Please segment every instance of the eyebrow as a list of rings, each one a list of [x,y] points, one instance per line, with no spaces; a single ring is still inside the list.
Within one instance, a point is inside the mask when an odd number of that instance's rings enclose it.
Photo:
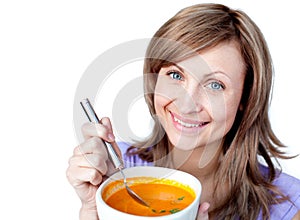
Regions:
[[[175,63],[173,63],[168,67],[173,66],[175,66],[177,68],[182,72],[186,72],[184,69]]]
[[[231,79],[231,77],[227,74],[224,72],[220,70],[217,70],[212,72],[206,73],[204,75],[205,77],[215,74],[220,74],[224,75],[228,78]],[[165,67],[168,67],[166,68],[174,66],[180,70],[181,72],[186,73],[185,69],[175,63],[171,63],[171,65]]]
[[[209,76],[215,74],[221,74],[228,78],[228,79],[232,79],[231,78],[229,75],[222,71],[219,70],[205,74],[205,76]]]

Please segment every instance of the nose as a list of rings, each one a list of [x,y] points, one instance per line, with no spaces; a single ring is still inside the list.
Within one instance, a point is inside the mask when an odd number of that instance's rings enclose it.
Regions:
[[[177,92],[177,98],[174,100],[175,104],[182,114],[187,114],[198,113],[202,111],[204,108],[206,102],[207,104],[207,96],[204,90],[200,86],[199,88],[199,84],[192,84],[194,85],[189,85],[188,87],[180,89],[181,90]]]

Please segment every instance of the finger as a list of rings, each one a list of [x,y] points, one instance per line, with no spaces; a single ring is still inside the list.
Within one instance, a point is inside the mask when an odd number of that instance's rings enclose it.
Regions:
[[[209,203],[205,202],[201,204],[198,211],[197,220],[208,220],[209,218],[208,212],[210,205]]]
[[[103,117],[100,121],[101,124],[107,128],[110,133],[113,133],[112,125],[110,119],[107,117]]]
[[[104,139],[110,142],[114,141],[115,140],[115,136],[114,136],[111,122],[109,118],[108,117],[104,117],[100,120],[100,124],[101,124],[106,128],[108,133],[107,138],[109,139]]]
[[[85,139],[88,139],[92,137],[99,137],[104,140],[110,142],[115,140],[115,137],[112,130],[110,122],[108,118],[105,118],[101,120],[105,123],[104,124],[90,123],[86,123],[81,127],[82,133]]]
[[[107,173],[108,167],[106,161],[100,155],[94,154],[84,154],[86,155],[79,156],[75,156],[70,158],[69,162],[70,166],[76,167],[89,168],[93,168],[97,170],[102,174],[100,175],[104,175]]]
[[[67,170],[66,174],[69,181],[71,185],[75,188],[77,188],[84,184],[85,184],[88,182],[96,186],[100,184],[102,182],[103,178],[100,172],[95,169],[91,168],[83,167],[78,167],[70,166]]]
[[[91,138],[86,141],[78,146],[74,148],[73,155],[78,155],[76,156],[87,154],[99,154],[105,161],[108,159],[108,155],[107,148],[101,139],[97,137],[92,137],[94,138]],[[120,158],[122,158],[122,153],[118,146],[116,142],[110,142],[111,146],[112,146],[119,157]]]
[[[84,142],[78,146],[74,148],[73,154],[75,155],[92,154],[98,154],[102,155],[103,158],[107,159],[107,151],[105,146],[103,142],[100,138],[96,137],[92,137]]]

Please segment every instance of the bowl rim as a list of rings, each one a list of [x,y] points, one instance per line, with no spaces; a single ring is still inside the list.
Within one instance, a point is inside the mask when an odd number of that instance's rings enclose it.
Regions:
[[[125,173],[125,176],[129,169],[132,173],[135,169],[149,169],[153,170],[154,169],[161,170],[167,173],[169,172],[172,173],[177,173],[186,175],[195,180],[195,182],[198,188],[199,189],[195,190],[194,187],[190,187],[194,190],[195,194],[195,200],[184,209],[179,212],[172,214],[174,218],[178,216],[180,216],[187,212],[189,212],[195,204],[196,203],[200,203],[200,198],[202,191],[202,185],[201,183],[196,177],[189,173],[182,171],[174,169],[164,167],[154,166],[134,166],[136,167],[132,167],[126,168],[123,170]],[[119,175],[120,175],[119,172],[116,172],[110,176],[103,182],[101,184],[97,190],[96,193],[96,197],[97,209],[100,203],[101,203],[109,209],[112,214],[115,213],[121,214],[125,217],[137,218],[142,219],[162,219],[170,215],[160,216],[140,216],[127,213],[118,210],[106,204],[106,203],[102,197],[102,193],[108,183],[109,183],[117,180],[121,178],[114,178]],[[146,170],[144,176],[154,177],[150,175],[149,174],[148,176]],[[181,181],[179,180],[174,180],[179,182]],[[185,184],[187,183],[183,183],[181,184]],[[166,179],[168,179],[167,176]],[[128,177],[129,178],[132,176]]]

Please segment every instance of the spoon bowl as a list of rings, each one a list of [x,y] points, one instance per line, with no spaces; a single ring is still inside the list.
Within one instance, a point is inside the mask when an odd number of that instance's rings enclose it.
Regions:
[[[120,171],[123,177],[123,181],[127,192],[135,201],[145,206],[150,207],[150,205],[145,201],[137,194],[127,185],[127,182],[126,177],[123,171],[122,170],[121,168]]]

